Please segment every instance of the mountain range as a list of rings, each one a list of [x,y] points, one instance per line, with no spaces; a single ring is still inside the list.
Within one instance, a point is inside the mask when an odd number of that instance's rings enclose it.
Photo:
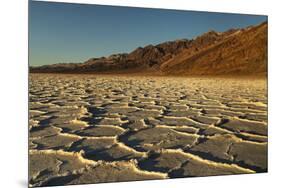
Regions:
[[[238,29],[233,29],[223,32],[209,31],[191,40],[185,39],[170,41],[155,45],[150,45],[143,47],[139,47],[129,53],[114,54],[107,57],[92,58],[82,63],[63,63],[34,67],[30,67],[30,73],[88,73],[127,74],[125,73],[134,74],[169,75],[267,75],[267,53],[268,43],[267,41],[268,27],[267,21],[260,24]]]

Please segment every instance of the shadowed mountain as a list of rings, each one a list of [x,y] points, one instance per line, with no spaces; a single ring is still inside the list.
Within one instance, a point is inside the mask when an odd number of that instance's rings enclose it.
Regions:
[[[46,65],[38,67],[30,67],[30,72],[35,73],[135,73],[161,75],[267,75],[267,21],[262,24],[241,29],[231,29],[225,32],[221,32],[210,31],[194,39],[190,40],[185,39],[173,41],[165,42],[154,46],[150,45],[143,47],[139,47],[130,53],[118,54],[114,54],[108,57],[94,58],[88,60],[83,63],[67,63],[50,65]]]

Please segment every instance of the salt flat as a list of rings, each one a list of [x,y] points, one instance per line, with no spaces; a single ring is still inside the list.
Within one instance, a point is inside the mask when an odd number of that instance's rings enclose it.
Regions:
[[[186,177],[266,172],[267,168],[267,84],[265,79],[241,78],[199,78],[171,77],[133,76],[103,75],[74,75],[52,74],[30,74],[29,97],[29,186],[39,186],[93,183]]]

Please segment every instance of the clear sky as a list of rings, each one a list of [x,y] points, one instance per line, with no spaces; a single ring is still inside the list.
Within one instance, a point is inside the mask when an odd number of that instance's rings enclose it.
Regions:
[[[156,44],[167,41],[185,38],[190,39],[210,30],[223,31],[233,28],[239,28],[251,25],[255,25],[267,20],[266,16],[214,13],[190,11],[155,9],[121,7],[94,5],[76,4],[47,2],[29,1],[29,62],[31,66],[68,62],[82,62],[90,58],[95,57],[107,56],[116,53],[129,52],[140,46],[145,46],[151,44]]]

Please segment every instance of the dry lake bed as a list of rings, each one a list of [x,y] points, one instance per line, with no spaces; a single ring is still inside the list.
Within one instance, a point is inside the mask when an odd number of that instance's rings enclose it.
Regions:
[[[267,83],[265,79],[203,78],[165,77],[136,76],[94,75],[30,74],[29,90],[29,186],[40,186],[77,184],[173,178],[267,172]]]

